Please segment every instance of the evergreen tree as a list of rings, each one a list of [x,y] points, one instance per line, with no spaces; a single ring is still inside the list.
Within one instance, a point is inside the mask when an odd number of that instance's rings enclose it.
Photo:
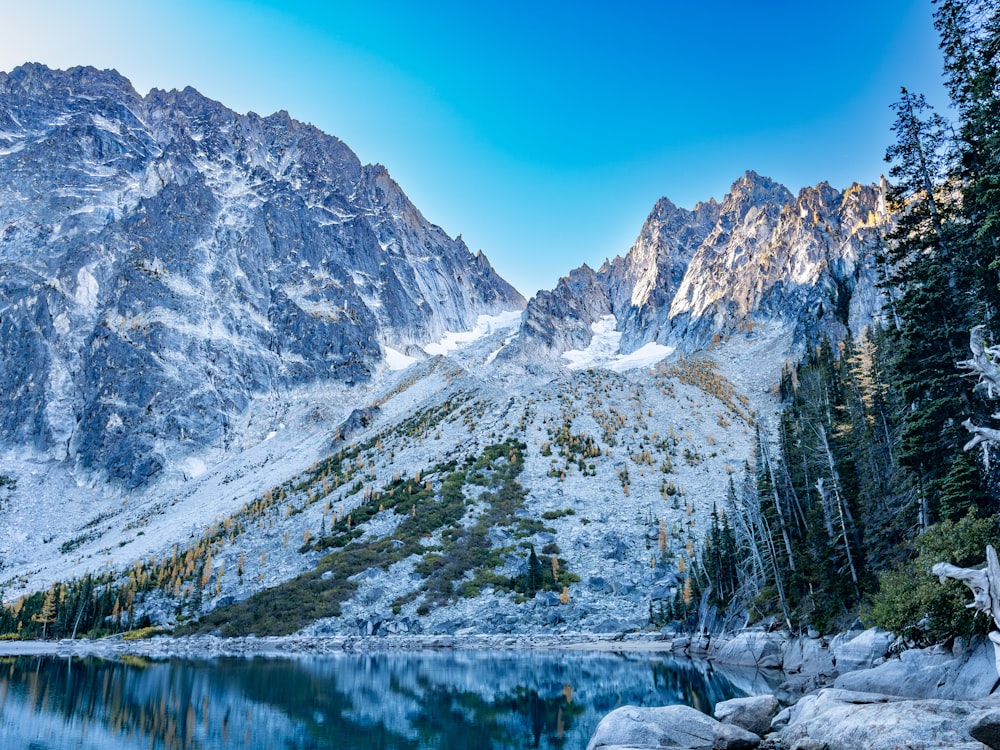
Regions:
[[[45,638],[47,626],[56,621],[56,585],[53,586],[46,594],[40,611],[31,617],[31,621],[42,625],[41,638]]]
[[[531,546],[528,561],[526,576],[527,595],[532,596],[538,592],[543,586],[543,568],[541,562],[536,553],[534,546]]]
[[[955,366],[964,356],[969,327],[958,291],[961,265],[953,244],[957,241],[952,204],[942,198],[948,194],[949,165],[945,123],[940,116],[932,112],[922,97],[903,89],[900,101],[895,104],[897,142],[887,150],[886,159],[894,164],[889,172],[895,181],[888,197],[899,219],[889,238],[890,255],[895,269],[889,280],[901,290],[896,308],[902,322],[892,341],[896,356],[893,369],[907,410],[898,460],[914,473],[917,494],[917,525],[923,531],[939,518],[941,485],[964,441],[959,423],[970,414],[970,389]]]

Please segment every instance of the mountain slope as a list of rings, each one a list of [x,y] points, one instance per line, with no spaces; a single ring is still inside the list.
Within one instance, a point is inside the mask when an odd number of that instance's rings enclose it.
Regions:
[[[523,298],[496,274],[482,254],[475,256],[423,217],[381,166],[363,166],[342,141],[280,113],[266,117],[237,114],[189,89],[139,96],[119,74],[82,67],[63,72],[29,64],[0,77],[0,385],[8,395],[0,421],[0,441],[31,447],[132,488],[143,485],[164,469],[173,453],[230,447],[239,438],[231,428],[257,396],[327,378],[353,384],[369,378],[388,347],[404,350],[474,326],[478,316],[523,308]]]

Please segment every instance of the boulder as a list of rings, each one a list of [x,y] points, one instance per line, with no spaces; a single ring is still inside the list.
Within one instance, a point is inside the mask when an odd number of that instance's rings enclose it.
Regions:
[[[534,598],[536,602],[543,606],[559,606],[561,602],[559,595],[550,591],[539,591]]]
[[[855,670],[871,668],[877,662],[886,658],[890,647],[895,639],[894,634],[875,628],[859,632],[855,631],[841,634],[833,638],[830,644],[830,648],[837,670],[842,673]]]
[[[796,742],[789,750],[829,750],[828,746],[825,742],[809,739],[804,739]]]
[[[603,718],[587,746],[587,750],[608,750],[613,747],[628,748],[674,748],[694,750],[752,750],[761,742],[760,737],[736,726],[722,723],[688,706],[675,705],[665,707],[643,708],[632,706],[624,706],[613,711]]]
[[[805,696],[790,712],[790,721],[780,732],[778,739],[782,748],[802,747],[806,741],[818,746],[820,742],[830,750],[896,750],[901,747],[910,750],[938,750],[942,748],[968,748],[976,746],[967,728],[975,716],[990,704],[982,702],[935,700],[906,700],[890,696],[825,688],[815,695]]]
[[[960,650],[958,654],[938,648],[906,650],[897,658],[893,658],[874,668],[848,672],[836,678],[834,687],[851,691],[872,692],[917,699],[973,700],[988,697],[997,681],[992,644],[982,641],[972,648]]]
[[[730,724],[741,728],[760,736],[769,732],[772,720],[779,710],[779,704],[774,695],[760,695],[750,697],[733,699],[720,702],[716,705],[714,713],[716,719],[725,724]]]
[[[763,668],[781,668],[783,664],[783,648],[788,638],[781,633],[751,630],[737,633],[713,649],[712,659],[722,663]]]
[[[1000,750],[1000,707],[988,709],[973,716],[967,726],[969,732],[971,736],[994,750]]]
[[[788,674],[806,673],[832,675],[834,671],[833,656],[826,642],[818,638],[808,637],[798,637],[790,640],[784,648],[783,661],[783,670]]]

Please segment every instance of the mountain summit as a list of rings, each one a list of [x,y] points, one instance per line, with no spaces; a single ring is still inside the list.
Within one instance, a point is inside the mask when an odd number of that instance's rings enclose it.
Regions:
[[[118,73],[82,67],[63,72],[32,63],[0,76],[0,380],[6,403],[0,418],[0,441],[29,446],[132,488],[146,482],[163,468],[170,446],[226,445],[233,424],[256,397],[326,378],[351,383],[369,378],[389,346],[401,350],[439,339],[446,332],[472,329],[480,315],[522,309],[524,298],[494,272],[488,261],[425,219],[381,166],[363,165],[345,143],[281,112],[265,117],[238,114],[190,89],[140,94]]]

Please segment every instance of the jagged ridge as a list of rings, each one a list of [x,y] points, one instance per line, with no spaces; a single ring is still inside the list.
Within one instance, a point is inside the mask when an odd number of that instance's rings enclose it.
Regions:
[[[842,193],[825,183],[801,190],[797,196],[773,181],[749,171],[736,182],[722,202],[701,202],[691,211],[678,207],[665,198],[657,202],[628,254],[605,263],[596,273],[585,266],[561,280],[553,293],[541,293],[528,303],[522,337],[505,354],[506,359],[530,358],[540,354],[555,358],[568,349],[584,347],[590,339],[592,325],[608,312],[615,316],[624,354],[653,341],[691,351],[704,348],[719,338],[752,330],[757,323],[774,321],[794,329],[800,344],[824,333],[840,339],[848,328],[858,332],[880,308],[875,251],[878,245],[879,226],[887,221],[884,186],[853,185]],[[548,333],[561,325],[559,337]]]

